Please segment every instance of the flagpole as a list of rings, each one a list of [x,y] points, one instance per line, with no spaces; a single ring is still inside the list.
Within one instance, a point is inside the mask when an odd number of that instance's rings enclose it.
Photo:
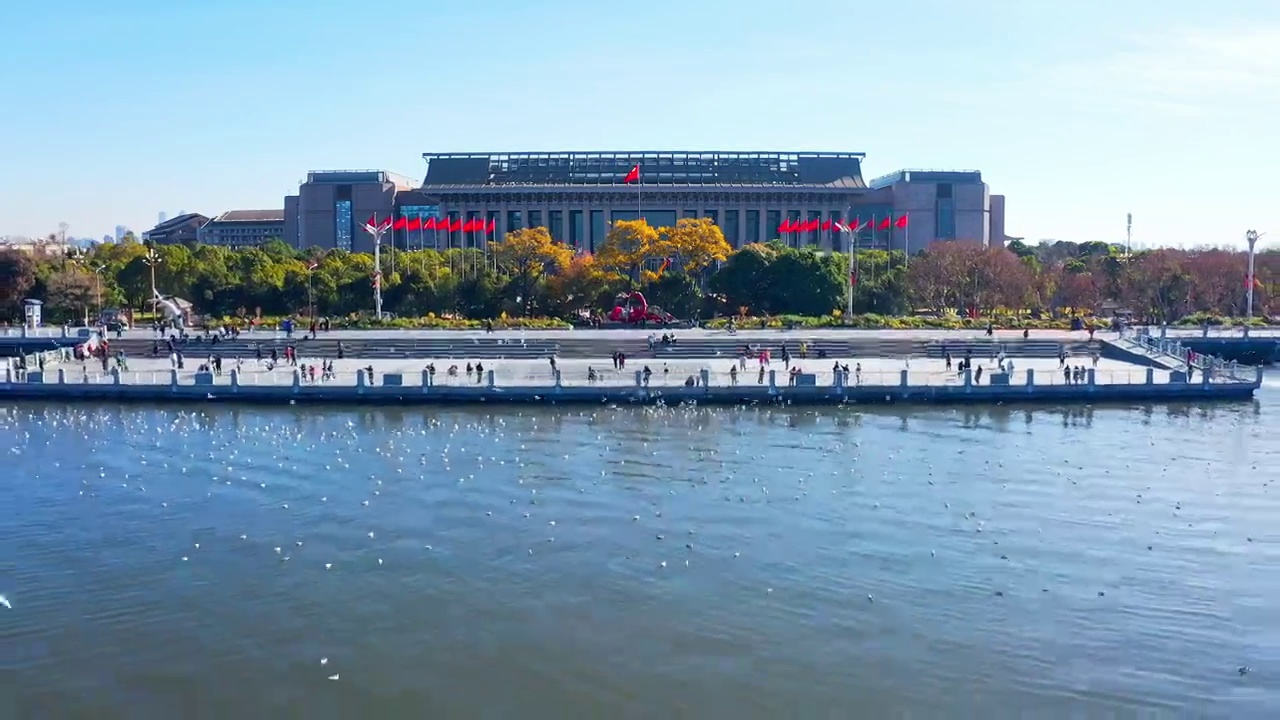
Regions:
[[[847,277],[847,297],[846,318],[851,318],[853,314],[853,308],[854,280],[856,269],[856,258],[854,252],[854,247],[857,241],[857,228],[858,220],[855,219],[852,226],[845,225],[850,228],[850,242],[848,250],[849,259]]]
[[[904,269],[909,268],[910,248],[909,238],[910,236],[910,229],[909,212],[905,212],[904,217],[906,220],[904,238],[904,244],[905,248],[904,257]]]

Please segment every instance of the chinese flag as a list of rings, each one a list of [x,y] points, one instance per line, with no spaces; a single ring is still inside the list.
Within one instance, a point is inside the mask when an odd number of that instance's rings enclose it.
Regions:
[[[885,217],[881,222],[877,228],[881,230],[886,230],[891,228],[891,220],[889,217]]]
[[[628,173],[623,180],[624,183],[631,183],[638,182],[640,178],[640,167],[637,163]]]
[[[815,231],[819,230],[820,226],[820,220],[816,219],[811,219],[807,225],[806,230],[811,231]]]
[[[908,228],[908,216],[905,214],[898,218],[894,224],[896,228],[903,229]]]
[[[376,215],[371,215],[369,219],[367,220],[366,225],[374,227],[377,227],[378,225],[376,218]]]
[[[422,223],[422,229],[436,229],[436,218],[433,216],[425,219]]]
[[[491,233],[496,232],[496,219],[492,219],[488,221],[486,229],[487,232]]]
[[[392,230],[399,230],[407,228],[407,219],[403,217],[396,219],[392,225]]]
[[[411,231],[416,230],[420,230],[422,225],[421,218],[417,217],[412,217],[407,222],[406,229]]]
[[[451,223],[450,230],[453,231],[463,231],[463,223],[461,219],[456,219]]]
[[[830,220],[826,221],[823,221],[821,225],[820,229],[824,231],[828,231],[832,229],[832,224]]]
[[[783,220],[778,229],[779,234],[786,234],[791,232],[791,226],[789,220]]]

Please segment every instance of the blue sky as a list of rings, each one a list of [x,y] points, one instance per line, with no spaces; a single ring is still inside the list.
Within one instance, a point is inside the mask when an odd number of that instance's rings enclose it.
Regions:
[[[1033,239],[1122,240],[1125,212],[1133,212],[1135,245],[1239,244],[1246,228],[1280,231],[1275,169],[1280,166],[1280,2],[1270,0],[1198,1],[905,0],[867,4],[836,0],[587,2],[580,0],[446,2],[386,0],[374,3],[285,0],[64,2],[7,6],[0,55],[0,235],[44,235],[66,221],[71,235],[101,237],[119,223],[141,231],[155,224],[157,213],[277,207],[309,169],[377,168],[421,176],[424,151],[669,149],[863,151],[868,178],[903,167],[981,169],[993,192],[1008,195],[1008,232]]]

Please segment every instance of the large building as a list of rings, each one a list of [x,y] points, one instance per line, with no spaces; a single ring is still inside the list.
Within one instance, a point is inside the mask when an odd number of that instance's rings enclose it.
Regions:
[[[1003,197],[991,195],[979,171],[903,170],[866,182],[860,153],[702,152],[426,153],[427,171],[422,183],[381,171],[311,172],[297,195],[285,199],[285,240],[296,246],[371,251],[373,239],[361,228],[369,218],[437,219],[450,228],[469,226],[477,230],[397,229],[382,240],[400,247],[477,247],[520,227],[546,227],[556,240],[589,252],[602,243],[610,223],[643,217],[653,226],[674,225],[679,218],[709,218],[720,226],[733,247],[776,239],[795,245],[845,251],[851,246],[919,250],[937,242],[960,241],[984,245],[1004,242]],[[888,219],[893,227],[850,235],[824,227],[873,222],[877,229]],[[795,224],[816,221],[819,229],[800,232],[779,231]],[[626,182],[630,172],[639,167],[639,182]]]
[[[281,210],[232,210],[221,214],[204,224],[199,231],[199,242],[203,244],[237,247],[259,246],[271,239],[283,239],[285,235],[285,212]]]
[[[194,243],[198,241],[201,227],[208,222],[209,218],[198,213],[184,213],[168,219],[142,234],[142,241],[156,245]]]

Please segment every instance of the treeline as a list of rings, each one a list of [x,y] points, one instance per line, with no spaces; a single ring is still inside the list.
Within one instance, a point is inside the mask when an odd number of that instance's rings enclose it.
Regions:
[[[670,228],[651,228],[642,221],[618,222],[593,256],[554,242],[542,227],[515,231],[483,252],[475,250],[383,250],[379,269],[371,255],[335,250],[297,251],[275,240],[257,248],[232,249],[213,246],[145,246],[136,242],[102,245],[77,256],[38,256],[0,250],[0,317],[17,323],[26,297],[44,301],[47,322],[74,322],[107,307],[148,308],[153,278],[159,292],[191,301],[199,314],[221,317],[306,315],[311,307],[322,317],[371,314],[375,283],[381,283],[385,311],[403,317],[495,318],[503,315],[573,319],[610,310],[618,293],[639,288],[652,303],[679,317],[705,318],[717,315],[771,315],[832,316],[844,312],[850,274],[854,279],[854,313],[894,316],[918,312],[987,314],[997,310],[1049,314],[1102,311],[1105,304],[1157,320],[1176,321],[1194,313],[1234,316],[1245,314],[1246,255],[1238,251],[1157,249],[1126,255],[1122,249],[1102,243],[1011,244],[1007,249],[948,242],[908,257],[897,251],[861,250],[850,256],[773,243],[752,245],[734,252],[711,221],[687,219]],[[1258,255],[1259,276],[1265,279],[1280,271],[1280,254]],[[1271,300],[1266,283],[1255,285],[1255,314],[1266,314]]]

